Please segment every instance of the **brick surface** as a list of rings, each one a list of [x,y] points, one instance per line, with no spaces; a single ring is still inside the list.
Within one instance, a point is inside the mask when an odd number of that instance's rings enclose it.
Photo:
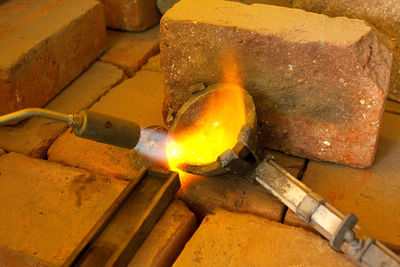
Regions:
[[[115,176],[124,179],[131,179],[135,176],[142,166],[150,164],[148,160],[132,151],[80,138],[75,136],[68,131],[55,141],[48,151],[48,160],[53,161],[60,162],[67,165],[79,167],[89,170],[92,172]],[[95,104],[91,109],[100,112],[139,123],[140,127],[146,127],[154,125],[165,125],[162,118],[163,86],[163,75],[159,73],[147,71],[140,71],[132,78],[126,80],[112,89]]]
[[[178,0],[157,0],[156,3],[159,10],[162,14],[166,13],[172,6],[178,2],[180,1]]]
[[[0,149],[0,156],[4,155],[5,153],[5,152],[1,147]]]
[[[216,176],[218,177],[206,177],[190,175],[182,173],[180,174],[181,182],[181,188],[178,192],[178,197],[184,201],[199,217],[203,217],[213,212],[218,208],[223,208],[229,211],[251,213],[275,221],[279,221],[283,218],[283,214],[285,209],[284,205],[277,200],[259,185],[252,184],[245,180],[238,177]],[[302,159],[291,157],[278,153],[274,153],[278,163],[296,177],[302,169],[305,161]]]
[[[0,262],[2,266],[9,267],[38,267],[49,266],[52,264],[41,260],[39,260],[22,252],[13,250],[7,247],[0,245]]]
[[[160,35],[161,65],[166,74],[167,95],[164,113],[166,117],[178,109],[190,96],[189,86],[200,81],[210,84],[222,81],[224,65],[229,67],[236,66],[245,87],[254,98],[263,142],[266,147],[303,157],[327,161],[332,161],[356,167],[367,167],[373,162],[379,130],[390,77],[391,54],[379,41],[373,30],[362,21],[343,18],[333,18],[300,10],[260,4],[247,5],[228,1],[208,1],[183,0],[178,3],[163,16]]]
[[[0,114],[11,112],[26,107],[42,107],[63,88],[75,78],[98,57],[105,45],[105,26],[102,5],[95,0],[63,0],[59,1],[41,0],[37,1],[27,0],[19,1],[13,0],[3,4],[0,7]]]
[[[400,116],[385,112],[382,132],[375,162],[372,167],[366,170],[359,170],[337,165],[324,163],[310,162],[302,180],[307,185],[314,191],[322,196],[344,214],[352,212],[359,217],[359,225],[370,235],[386,244],[395,251],[400,252],[400,165],[397,163],[400,156]],[[288,212],[285,220],[289,223],[295,221],[299,221],[293,214]]]
[[[56,265],[61,265],[99,219],[110,205],[124,188],[127,182],[103,176],[92,175],[83,170],[67,167],[54,163],[30,158],[17,153],[10,153],[0,157],[0,204],[0,245],[25,254],[36,259]]]
[[[186,207],[184,203],[179,200],[175,200],[170,205],[145,240],[129,264],[128,267],[139,267],[149,266],[153,267],[170,266],[175,260],[197,226],[196,218],[192,212]]]
[[[101,62],[95,62],[92,66],[70,85],[68,86],[44,108],[66,113],[76,113],[82,109],[88,108],[111,88],[122,80],[124,75],[122,70],[110,64]],[[45,158],[47,154],[47,150],[57,137],[63,133],[68,127],[66,124],[41,118],[33,118],[22,122],[17,125],[0,127],[0,146],[9,151],[17,152],[38,158]]]
[[[248,4],[257,3],[265,4],[276,5],[287,7],[290,7],[292,5],[293,1],[294,0],[244,0],[244,2]]]
[[[108,39],[107,44],[107,51],[101,58],[102,61],[108,62],[116,65],[122,68],[129,77],[132,77],[137,70],[147,61],[147,59],[159,52],[159,26],[155,26],[147,31],[140,33],[130,33],[107,30],[107,35]]]
[[[388,112],[395,113],[400,115],[400,104],[394,101],[388,100],[386,103],[385,110]]]
[[[106,23],[108,27],[116,29],[120,29],[130,31],[139,31],[144,30],[156,24],[160,20],[160,15],[156,6],[156,0],[138,0],[134,1],[120,0],[100,0],[104,5],[104,11],[105,15]]]
[[[145,70],[158,72],[162,73],[162,70],[160,64],[160,54],[158,54],[154,56],[149,58],[146,64],[144,64],[141,68],[141,70]]]
[[[393,63],[390,87],[389,97],[400,102],[400,2],[396,0],[389,0],[385,1],[375,0],[354,0],[356,1],[342,0],[333,1],[325,0],[293,0],[293,7],[300,8],[314,12],[323,13],[329,16],[344,16],[352,18],[357,18],[365,20],[375,26],[380,31],[386,35],[388,39],[393,42],[392,51],[393,49]]]
[[[274,222],[248,214],[231,213],[223,210],[217,210],[214,215],[207,216],[185,247],[173,266],[355,266],[341,254],[331,249],[326,241],[319,236],[299,228],[292,227]]]
[[[267,4],[278,5],[288,7],[290,7],[293,0],[230,0],[228,1],[240,2],[248,4],[258,3]],[[157,0],[157,6],[161,13],[163,14],[171,8],[172,8],[174,4],[175,4],[180,1],[178,0]]]
[[[297,227],[301,227],[309,231],[316,232],[317,234],[317,231],[313,229],[314,228],[303,221],[305,220],[303,220],[292,211],[289,209],[288,209],[285,215],[283,222],[285,224]]]

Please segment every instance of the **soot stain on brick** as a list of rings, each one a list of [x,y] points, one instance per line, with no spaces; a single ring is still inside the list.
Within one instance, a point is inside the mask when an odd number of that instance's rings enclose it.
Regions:
[[[145,159],[144,156],[134,151],[130,154],[128,154],[129,165],[133,170],[138,171],[143,167],[145,166],[149,166],[149,164],[148,160]]]
[[[343,118],[347,118],[352,112],[353,108],[352,103],[343,102],[341,99],[345,98],[339,95],[327,92],[323,93],[316,92],[311,88],[295,87],[290,90],[283,90],[275,88],[268,89],[257,87],[256,84],[253,88],[249,88],[249,92],[253,97],[259,114],[266,114],[284,116],[291,116],[295,115],[316,120],[335,123],[340,122]],[[304,97],[305,94],[313,95],[313,99]]]
[[[82,204],[82,199],[84,195],[84,190],[85,192],[87,188],[86,186],[91,184],[96,181],[95,177],[92,175],[83,174],[79,174],[79,175],[74,178],[76,179],[73,179],[71,184],[71,188],[75,195],[77,199],[76,198],[76,203],[77,207],[80,207]]]

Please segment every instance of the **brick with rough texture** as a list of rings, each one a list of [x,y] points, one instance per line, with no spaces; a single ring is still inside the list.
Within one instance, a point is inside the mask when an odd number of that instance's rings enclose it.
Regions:
[[[239,177],[219,176],[209,177],[197,176],[180,173],[181,184],[181,188],[176,195],[181,199],[195,212],[197,216],[201,218],[213,212],[218,208],[223,208],[235,212],[251,213],[271,220],[278,221],[282,220],[285,207],[262,187],[251,183]],[[283,167],[296,177],[298,176],[304,165],[304,160],[288,156],[278,153],[274,153],[277,163]]]
[[[309,11],[321,13],[331,16],[344,16],[352,18],[357,18],[365,20],[373,25],[391,41],[393,42],[392,46],[393,56],[393,64],[390,85],[389,98],[400,102],[400,1],[396,0],[387,0],[383,1],[379,0],[337,0],[333,1],[327,0],[294,0],[292,6],[296,8],[301,8]]]
[[[259,3],[264,4],[277,5],[286,7],[290,7],[293,0],[244,0],[244,2],[248,4]]]
[[[315,234],[302,229],[281,224],[254,216],[255,215],[233,213],[222,210],[217,210],[214,215],[208,215],[186,245],[184,249],[174,264],[174,266],[356,266],[342,255],[332,250],[327,241]]]
[[[160,64],[160,54],[158,54],[154,56],[149,58],[146,64],[144,64],[141,68],[141,70],[153,71],[162,73],[162,70]]]
[[[156,0],[138,0],[134,1],[126,0],[100,0],[104,6],[104,13],[107,26],[114,29],[118,29],[130,31],[141,31],[146,29],[158,23],[160,18],[160,15],[157,8],[156,4]]]
[[[389,99],[386,103],[385,111],[393,113],[400,115],[400,104],[394,101],[390,101]]]
[[[372,167],[366,170],[359,170],[327,163],[319,163],[311,161],[308,165],[302,181],[317,193],[333,205],[344,214],[353,213],[358,216],[360,225],[366,233],[388,245],[392,249],[399,253],[400,249],[400,169],[399,161],[400,155],[400,116],[395,114],[385,113],[382,132],[375,162]],[[293,213],[288,212],[285,219],[286,223],[291,223],[301,222]]]
[[[157,0],[156,3],[159,10],[162,14],[166,13],[169,9],[173,7],[179,0]]]
[[[132,77],[139,68],[152,56],[159,53],[159,26],[156,26],[142,33],[131,33],[108,30],[107,33],[108,40],[107,41],[107,51],[101,58],[102,61],[109,62],[122,68],[129,77]]]
[[[356,167],[367,167],[373,162],[383,109],[389,83],[392,57],[388,50],[380,42],[374,31],[363,21],[344,18],[330,18],[324,15],[307,12],[302,10],[259,4],[248,5],[227,1],[212,1],[181,0],[162,17],[160,35],[161,65],[166,75],[167,92],[164,113],[165,118],[174,113],[190,96],[190,85],[200,82],[210,84],[222,81],[223,70],[236,68],[245,87],[253,97],[255,101],[262,140],[266,147],[303,157],[326,161],[331,161]],[[233,75],[229,71],[226,76]]]
[[[312,231],[317,233],[317,232],[313,227],[308,224],[298,216],[292,211],[289,209],[288,209],[285,215],[283,222],[285,224],[297,227],[301,227],[307,230]]]
[[[51,263],[40,260],[37,259],[22,252],[13,250],[7,247],[0,245],[0,262],[2,266],[9,267],[38,267],[49,266],[52,264]]]
[[[187,208],[183,202],[179,200],[175,200],[170,205],[157,223],[147,237],[128,265],[130,267],[142,267],[147,266],[152,267],[171,266],[185,245],[185,244],[197,227],[196,219],[193,213]]]
[[[228,1],[240,2],[248,4],[257,3],[269,4],[276,5],[285,6],[289,7],[292,0],[230,0]],[[180,0],[157,0],[157,6],[160,12],[163,14],[165,13],[176,4]]]
[[[76,113],[81,110],[89,107],[110,89],[122,80],[124,74],[122,70],[110,64],[102,62],[96,62],[78,78],[68,86],[48,104],[44,107],[47,109],[65,113]],[[21,122],[17,125],[0,127],[0,146],[6,150],[21,153],[38,158],[45,158],[47,154],[47,150],[57,137],[63,133],[68,128],[67,124],[41,118],[34,118]]]
[[[68,167],[42,160],[33,159],[17,153],[10,153],[0,157],[0,171],[1,175],[0,184],[0,246],[25,254],[29,257],[56,265],[61,265],[88,233],[128,183],[126,182],[104,176],[93,175],[84,170]],[[0,257],[0,266],[5,263]]]
[[[0,149],[0,156],[4,155],[5,153],[5,152],[1,147]]]
[[[248,4],[258,3],[267,4],[278,5],[283,6],[290,7],[293,0],[230,0],[228,1],[240,2]],[[165,13],[176,4],[180,0],[157,0],[157,6],[161,13],[163,14]]]
[[[95,0],[63,0],[59,1],[41,0],[36,1],[28,0],[13,0],[0,5],[0,115],[27,107],[42,107],[50,100],[63,88],[74,79],[97,58],[105,46],[105,26],[102,5]]]
[[[102,174],[115,176],[122,179],[133,179],[142,166],[151,164],[147,159],[132,151],[80,138],[75,136],[68,131],[59,137],[48,150],[48,160],[59,162],[66,165],[78,167],[89,170],[94,173],[98,173]],[[154,125],[165,125],[162,118],[163,86],[163,75],[160,73],[145,71],[140,71],[132,78],[126,80],[117,86],[113,88],[95,104],[90,108],[92,110],[139,123],[140,127],[146,127]]]

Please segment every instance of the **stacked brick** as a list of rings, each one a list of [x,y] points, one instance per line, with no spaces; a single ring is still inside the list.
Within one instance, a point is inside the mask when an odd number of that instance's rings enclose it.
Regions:
[[[392,52],[394,57],[390,85],[390,90],[388,96],[391,99],[400,102],[400,2],[395,0],[382,1],[380,0],[357,0],[353,1],[343,0],[332,1],[328,0],[240,0],[242,2],[248,4],[259,3],[298,8],[313,12],[325,14],[332,17],[345,16],[351,18],[363,19],[378,29],[386,37],[386,41]],[[157,4],[161,12],[164,13],[176,3],[180,0],[158,0]],[[232,0],[230,1],[239,1],[239,0]]]
[[[243,85],[253,97],[256,105],[261,139],[266,147],[298,156],[319,160],[336,162],[354,167],[367,167],[372,164],[376,149],[385,101],[389,86],[392,57],[391,53],[381,42],[375,31],[363,21],[345,18],[330,18],[326,16],[301,10],[260,4],[247,5],[228,1],[205,1],[183,0],[178,3],[163,16],[160,33],[161,66],[166,74],[166,98],[164,112],[165,117],[172,116],[190,96],[190,86],[201,81],[208,85],[214,83],[221,82],[227,66],[236,66]]]
[[[331,16],[346,16],[352,18],[357,18],[362,19],[375,26],[380,32],[384,34],[390,43],[393,54],[393,63],[390,86],[389,98],[400,102],[400,1],[392,0],[383,1],[377,0],[354,0],[356,1],[340,0],[333,1],[325,0],[293,0],[293,8],[299,8],[314,12],[322,13]]]
[[[25,0],[23,1],[9,1],[0,5],[0,15],[1,19],[0,30],[0,115],[28,107],[41,107],[51,100],[57,93],[74,79],[98,57],[104,48],[106,35],[102,5],[95,0],[73,1],[64,0],[55,2],[47,0]]]
[[[156,0],[139,0],[135,1],[125,0],[100,0],[104,5],[105,17],[107,26],[114,29],[118,29],[130,31],[141,31],[146,29],[158,23],[160,18],[160,15],[156,5]]]

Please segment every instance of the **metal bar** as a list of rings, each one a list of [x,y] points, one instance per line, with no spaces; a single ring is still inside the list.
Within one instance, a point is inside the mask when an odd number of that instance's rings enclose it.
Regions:
[[[332,242],[331,246],[337,247],[352,260],[361,266],[400,266],[400,257],[395,254],[381,243],[367,237],[357,239],[354,235],[362,229],[359,226],[349,223],[348,218],[356,218],[354,215],[345,217],[331,205],[325,202],[319,197],[314,194],[311,189],[298,180],[273,161],[273,158],[265,158],[252,173],[248,175],[247,179],[253,179],[270,192],[279,200],[294,212],[299,215],[309,224],[327,239]]]
[[[252,175],[256,181],[273,194],[277,198],[292,210],[296,211],[296,209],[299,205],[308,192],[296,185],[292,180],[287,178],[286,175],[282,175],[282,172],[276,168],[271,164],[269,164],[270,160],[268,160],[260,163],[257,167]]]
[[[340,215],[336,214],[329,209],[327,205],[320,205],[311,217],[311,220],[310,225],[314,228],[326,238],[330,240],[339,226],[342,221],[344,216],[341,213]]]
[[[27,118],[36,117],[42,117],[67,123],[68,125],[72,125],[74,121],[74,115],[70,114],[67,114],[49,110],[38,108],[27,108],[29,109],[25,109],[8,114],[1,116],[0,117],[0,125],[3,125],[12,122],[22,120]]]

